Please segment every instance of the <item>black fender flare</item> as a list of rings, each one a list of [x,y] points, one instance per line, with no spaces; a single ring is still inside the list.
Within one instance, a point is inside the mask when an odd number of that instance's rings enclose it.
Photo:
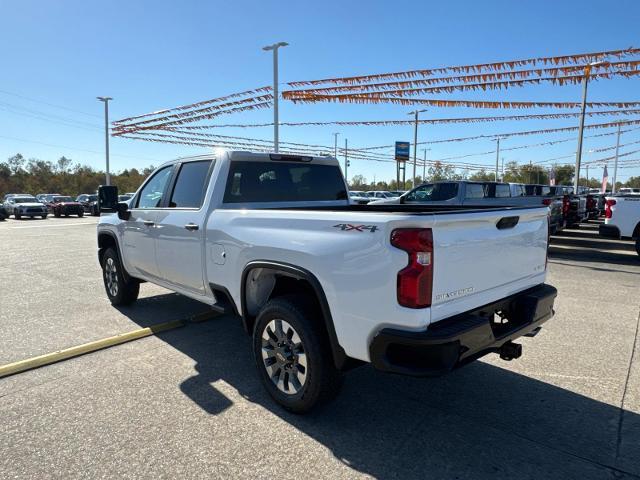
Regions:
[[[123,276],[127,283],[132,277],[127,272],[123,261],[122,254],[117,236],[111,231],[106,230],[98,233],[98,245],[100,236],[108,236],[113,239],[120,264],[122,266],[122,270]],[[98,252],[98,260],[101,267],[102,267],[103,248],[99,247]]]
[[[249,334],[249,319],[247,318],[246,297],[246,281],[249,273],[256,268],[266,268],[284,273],[289,276],[307,281],[313,289],[318,299],[323,319],[328,335],[334,363],[337,369],[345,369],[349,359],[344,350],[339,344],[331,312],[323,289],[320,283],[313,273],[301,267],[287,263],[270,261],[257,260],[250,262],[244,267],[241,278],[241,307],[243,327]]]

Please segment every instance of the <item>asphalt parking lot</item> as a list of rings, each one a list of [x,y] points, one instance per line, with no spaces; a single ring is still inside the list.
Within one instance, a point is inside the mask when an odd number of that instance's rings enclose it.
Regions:
[[[523,357],[507,363],[492,355],[440,379],[418,379],[382,374],[367,366],[348,372],[341,395],[330,405],[305,417],[289,414],[273,404],[259,383],[250,352],[250,341],[234,318],[223,316],[35,370],[0,379],[0,470],[2,478],[275,478],[503,478],[640,478],[640,261],[630,242],[599,239],[595,223],[554,236],[550,253],[548,282],[558,287],[557,313],[536,338],[523,338]],[[0,231],[2,249],[0,297],[0,365],[134,329],[203,312],[207,307],[152,285],[142,284],[140,300],[132,307],[113,309],[105,296],[96,257],[94,217],[1,222]]]

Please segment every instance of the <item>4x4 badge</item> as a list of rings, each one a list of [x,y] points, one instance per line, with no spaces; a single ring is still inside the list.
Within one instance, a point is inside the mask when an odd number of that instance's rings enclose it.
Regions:
[[[339,224],[332,226],[335,228],[339,228],[343,231],[354,231],[363,232],[367,230],[372,233],[373,233],[379,228],[375,225],[357,225],[347,224],[341,223],[343,224]]]

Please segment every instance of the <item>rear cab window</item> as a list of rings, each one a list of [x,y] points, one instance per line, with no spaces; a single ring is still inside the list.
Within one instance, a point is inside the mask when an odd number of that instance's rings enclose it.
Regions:
[[[348,196],[343,178],[339,166],[296,162],[260,162],[238,160],[231,162],[224,197],[224,203],[258,203],[281,202],[323,201],[347,200]]]
[[[477,183],[466,183],[465,199],[480,199],[485,198],[485,189],[483,184]]]

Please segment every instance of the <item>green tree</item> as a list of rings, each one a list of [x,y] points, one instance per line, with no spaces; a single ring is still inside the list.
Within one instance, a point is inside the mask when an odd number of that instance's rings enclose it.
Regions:
[[[495,173],[489,172],[488,173],[485,169],[481,169],[481,170],[475,172],[468,177],[469,180],[476,181],[494,181],[495,179]]]
[[[625,184],[626,187],[635,188],[640,188],[640,176],[633,176],[629,178]]]

